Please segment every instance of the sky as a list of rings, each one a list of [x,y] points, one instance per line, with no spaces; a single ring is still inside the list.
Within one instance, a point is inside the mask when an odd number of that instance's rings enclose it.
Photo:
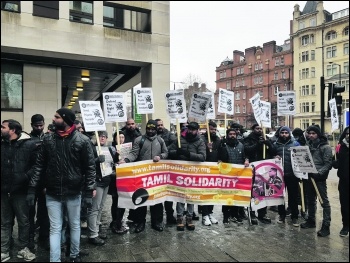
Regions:
[[[269,42],[275,40],[277,45],[282,45],[285,40],[289,39],[289,21],[293,19],[294,4],[299,4],[301,12],[307,1],[244,1],[203,1],[199,2],[187,1],[170,1],[170,88],[174,88],[174,82],[184,82],[190,74],[197,77],[202,83],[206,83],[208,88],[213,91],[216,89],[215,79],[216,77],[215,70],[226,57],[233,60],[233,51],[236,50],[244,52],[246,48],[257,46],[263,46],[263,43]],[[324,8],[331,13],[350,7],[348,1],[323,1]],[[182,88],[182,84],[175,83],[175,88]]]

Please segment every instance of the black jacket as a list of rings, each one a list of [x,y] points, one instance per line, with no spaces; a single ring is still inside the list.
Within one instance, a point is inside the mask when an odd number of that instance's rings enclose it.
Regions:
[[[209,148],[207,147],[208,139],[208,135],[209,134],[205,133],[202,135],[202,139],[205,143],[206,147],[206,161],[211,162],[216,162],[219,160],[218,157],[218,150],[221,144],[221,140],[217,135],[213,136],[215,137],[211,136],[212,147],[212,151],[210,152]]]
[[[142,135],[138,128],[137,128],[133,131],[128,131],[130,130],[126,129],[126,126],[122,128],[121,131],[123,131],[125,135],[124,134],[125,138],[124,144],[125,143],[131,142],[134,143],[134,140],[138,137]]]
[[[164,128],[163,131],[163,133],[158,134],[164,141],[166,145],[168,150],[175,149],[176,147],[177,138],[176,138],[175,134],[173,134],[168,130]]]
[[[218,159],[223,162],[228,163],[230,163],[230,159],[234,161],[231,163],[238,164],[244,164],[245,160],[245,156],[244,147],[242,143],[238,140],[236,140],[235,144],[230,146],[225,143],[221,145],[218,151]]]
[[[268,154],[268,149],[265,150],[265,158],[263,158],[263,149],[264,145],[266,147],[264,144],[259,142],[259,136],[257,135],[253,132],[251,132],[244,140],[243,145],[244,143],[245,157],[249,159],[249,163],[257,161],[260,161],[264,159],[269,159]],[[266,140],[267,146],[271,146],[271,142],[268,140]]]
[[[36,157],[36,150],[37,148],[35,142],[30,138],[29,134],[23,132],[18,139],[10,141],[2,140],[1,143],[1,194],[27,194],[28,184],[31,176],[30,172],[30,168],[34,165]]]
[[[310,139],[307,144],[309,147],[315,166],[318,172],[317,174],[311,174],[311,175],[315,180],[316,181],[325,181],[328,177],[329,171],[331,170],[332,166],[332,148],[329,146],[327,138],[325,136],[321,136],[318,142],[314,144]]]
[[[92,145],[88,137],[75,130],[70,135],[64,138],[55,133],[45,136],[38,154],[37,161],[33,168],[33,176],[30,182],[28,193],[35,193],[35,190],[41,177],[44,177],[44,182],[46,189],[46,193],[50,195],[57,196],[78,195],[83,189],[86,197],[92,197],[92,192],[95,188],[96,172],[95,163],[95,159]]]

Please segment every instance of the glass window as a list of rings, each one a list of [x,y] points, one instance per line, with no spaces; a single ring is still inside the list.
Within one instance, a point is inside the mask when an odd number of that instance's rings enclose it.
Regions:
[[[23,106],[23,76],[22,78],[23,72],[23,68],[22,64],[18,64],[5,62],[1,62],[1,110],[22,110]]]
[[[245,79],[243,77],[241,80],[241,86],[245,86]]]
[[[315,102],[311,102],[311,112],[315,112],[316,104]]]
[[[305,36],[303,36],[301,40],[301,44],[304,45],[310,44],[309,43],[309,36],[307,35]]]
[[[93,24],[93,1],[70,1],[70,21],[75,22],[79,22],[84,23]]]
[[[304,62],[309,60],[309,52],[307,51],[303,52],[302,53],[302,60],[300,61]]]
[[[242,94],[242,99],[246,99],[246,91],[244,90]]]
[[[302,94],[300,95],[305,96],[309,95],[309,85],[304,85],[306,86],[302,86]]]
[[[311,60],[315,60],[315,50],[311,50]]]
[[[239,80],[237,78],[236,83],[236,87],[239,87]]]
[[[328,47],[326,50],[326,54],[327,58],[337,57],[336,56],[336,50],[337,50],[336,46],[331,46],[333,47]]]
[[[310,21],[310,25],[311,27],[316,26],[316,18],[314,17],[315,18],[311,18]]]
[[[345,43],[343,46],[343,53],[344,55],[348,55],[349,53],[349,43]]]
[[[280,58],[277,58],[276,56],[275,61],[275,66],[279,66],[280,64]]]
[[[311,67],[311,78],[315,78],[315,67]]]
[[[315,95],[316,94],[316,90],[315,85],[311,85],[311,95]]]
[[[246,113],[246,105],[243,105],[242,111],[244,112],[242,113]]]
[[[233,93],[235,94],[235,98],[236,100],[240,100],[240,93],[238,92]]]
[[[280,59],[280,65],[284,65],[284,58],[283,55]]]
[[[278,72],[275,72],[274,75],[274,80],[278,80]]]
[[[310,78],[309,77],[309,68],[304,68],[306,69],[302,69],[302,79]]]
[[[327,33],[326,36],[326,40],[330,40],[338,38],[337,37],[337,33],[335,31],[331,31]]]
[[[336,74],[337,74],[338,69],[338,65],[330,64],[332,65],[327,65],[327,76],[332,76]]]
[[[1,10],[7,11],[20,13],[20,1],[1,1]]]
[[[349,62],[344,62],[344,67],[343,72],[345,73],[349,73]]]
[[[274,88],[274,95],[277,95],[279,90],[279,88],[280,87],[276,86]]]
[[[59,19],[59,1],[33,1],[33,16],[37,16],[55,19]]]
[[[230,81],[226,81],[226,89],[229,90],[230,90]]]
[[[349,99],[343,99],[342,102],[342,107],[343,109],[348,108],[349,108]]]
[[[283,70],[281,73],[281,77],[282,79],[286,79],[286,74]]]
[[[236,110],[235,112],[238,113],[240,113],[240,107],[241,106],[237,105],[235,106]]]
[[[346,27],[344,30],[343,34],[345,35],[343,36],[348,36],[349,34],[349,27]]]
[[[305,27],[305,22],[304,21],[300,21],[299,24],[299,30],[302,29],[306,28]]]

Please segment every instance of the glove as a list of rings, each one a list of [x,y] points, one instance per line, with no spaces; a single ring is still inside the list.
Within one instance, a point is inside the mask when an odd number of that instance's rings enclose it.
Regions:
[[[99,155],[98,158],[99,162],[101,163],[105,162],[105,155]]]
[[[182,155],[188,157],[190,157],[190,152],[187,150],[182,148],[178,148],[180,149],[177,149],[177,155]]]
[[[27,194],[26,201],[29,207],[30,206],[34,206],[35,200],[35,194]]]
[[[338,160],[333,160],[332,162],[332,166],[334,169],[338,169],[339,167]]]
[[[84,203],[86,208],[92,208],[92,197],[85,197],[84,199]]]

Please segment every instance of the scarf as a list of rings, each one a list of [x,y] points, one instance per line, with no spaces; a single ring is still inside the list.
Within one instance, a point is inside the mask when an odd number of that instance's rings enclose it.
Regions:
[[[74,124],[68,129],[69,130],[63,131],[56,130],[56,132],[60,137],[65,138],[69,136],[72,132],[76,130],[76,128]]]

